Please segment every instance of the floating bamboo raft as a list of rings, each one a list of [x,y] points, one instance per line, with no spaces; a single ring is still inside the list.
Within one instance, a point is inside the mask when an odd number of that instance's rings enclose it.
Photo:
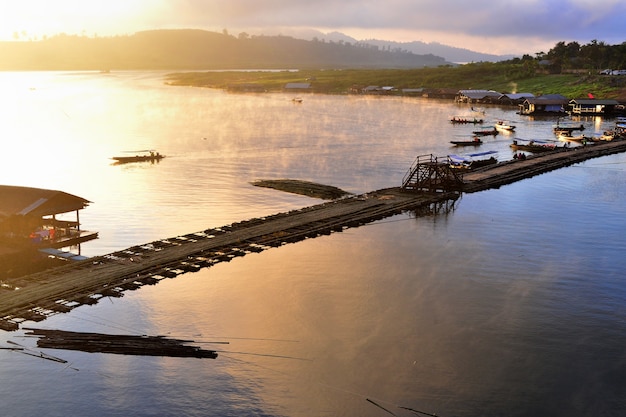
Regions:
[[[80,305],[97,303],[102,297],[121,297],[125,291],[157,283],[161,280],[192,272],[251,253],[354,227],[407,211],[434,213],[448,209],[459,196],[459,192],[437,192],[433,193],[411,192],[396,187],[343,198],[293,211],[248,220],[222,227],[155,241],[17,279],[0,283],[0,329],[15,330],[26,320],[39,321],[53,314],[67,312]],[[592,158],[626,151],[626,140],[615,140],[590,146],[555,151],[529,157],[525,160],[501,163],[463,174],[462,192],[474,192],[493,188]]]
[[[355,227],[409,210],[438,210],[449,201],[458,198],[458,194],[430,195],[405,192],[397,187],[328,202],[266,217],[252,219],[222,227],[155,241],[102,256],[92,258],[2,283],[0,287],[0,328],[7,330],[16,330],[23,321],[40,321],[53,314],[68,312],[81,305],[97,303],[101,298],[123,296],[124,291],[132,290],[189,272],[194,272],[221,262],[228,262],[238,257],[306,239],[341,231],[349,227]]]
[[[29,331],[25,334],[41,337],[36,343],[39,348],[74,350],[93,353],[104,353],[130,355],[179,357],[194,358],[208,358],[215,359],[219,355],[213,350],[205,350],[195,346],[186,344],[194,341],[167,338],[163,336],[146,336],[72,332],[72,331],[37,329],[31,328],[24,328]]]
[[[336,187],[301,180],[285,179],[267,179],[252,182],[251,184],[255,186],[275,189],[296,194],[304,195],[316,198],[320,198],[326,200],[330,200],[337,199],[351,194]]]

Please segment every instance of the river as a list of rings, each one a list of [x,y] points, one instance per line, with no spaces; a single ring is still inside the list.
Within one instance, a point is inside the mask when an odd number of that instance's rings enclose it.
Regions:
[[[250,255],[149,286],[27,326],[89,332],[163,335],[191,340],[220,353],[216,360],[126,356],[58,350],[44,351],[69,361],[65,365],[6,349],[0,350],[0,395],[5,416],[354,416],[417,415],[408,408],[441,416],[617,416],[626,414],[626,288],[624,281],[626,238],[622,221],[626,216],[626,154],[595,159],[497,189],[461,196],[451,212],[422,218],[406,213],[363,226]],[[147,242],[315,204],[318,200],[250,185],[257,179],[295,178],[333,185],[355,194],[397,185],[417,155],[471,152],[450,147],[450,140],[467,139],[474,126],[449,124],[449,116],[472,114],[469,107],[448,101],[395,97],[303,95],[299,104],[287,93],[231,94],[215,90],[165,85],[163,72],[34,72],[1,74],[0,183],[61,190],[93,201],[81,214],[82,228],[99,232],[99,239],[81,245],[81,254],[93,257]],[[556,120],[518,116],[512,108],[487,107],[485,120],[507,119],[517,126],[516,134],[486,137],[480,150],[495,150],[499,160],[511,159],[510,139],[554,139],[550,129]],[[113,165],[110,157],[141,149],[155,149],[168,156],[159,163]],[[0,332],[0,348],[12,341],[37,351],[36,341],[20,332]],[[571,122],[585,125],[589,134],[603,132],[612,122],[587,118]]]

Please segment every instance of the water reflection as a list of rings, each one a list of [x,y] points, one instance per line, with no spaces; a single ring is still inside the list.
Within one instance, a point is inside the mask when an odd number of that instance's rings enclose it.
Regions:
[[[385,415],[365,399],[369,398],[400,415],[412,415],[397,404],[446,416],[505,415],[547,415],[556,416],[618,414],[626,408],[623,397],[626,296],[621,280],[626,243],[620,222],[624,215],[623,155],[613,155],[490,191],[463,196],[448,215],[417,217],[407,213],[365,226],[240,258],[132,292],[46,320],[38,325],[69,330],[163,334],[202,342],[227,341],[215,362],[60,352],[78,372],[14,352],[2,351],[1,393],[13,415],[146,415],[165,414],[212,415]],[[447,155],[450,137],[467,135],[466,129],[449,124],[448,117],[464,109],[450,103],[418,99],[312,96],[296,107],[285,94],[231,95],[216,91],[164,86],[159,74],[46,74],[23,80],[22,75],[2,74],[3,85],[18,90],[12,98],[0,98],[8,111],[0,127],[4,136],[23,140],[7,142],[0,166],[1,183],[63,190],[95,201],[81,217],[84,226],[100,232],[100,239],[83,246],[84,255],[103,254],[137,244],[314,204],[309,198],[254,187],[248,182],[262,178],[295,178],[331,184],[356,193],[397,185],[417,154]],[[489,115],[516,123],[519,137],[549,138],[552,120],[522,118],[509,109],[492,108]],[[158,165],[111,166],[110,157],[126,149],[156,149],[169,156]],[[486,138],[485,150],[497,150],[499,160],[510,159],[509,137]],[[28,344],[18,333],[0,336]]]

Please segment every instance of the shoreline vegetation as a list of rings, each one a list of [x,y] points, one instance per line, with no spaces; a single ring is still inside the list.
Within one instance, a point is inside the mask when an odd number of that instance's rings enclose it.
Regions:
[[[360,93],[366,86],[389,86],[394,88],[385,94],[392,95],[408,95],[402,90],[411,89],[424,89],[469,90],[476,89],[493,90],[502,93],[531,93],[537,96],[549,94],[560,94],[571,99],[586,97],[591,93],[595,97],[605,99],[615,99],[621,102],[626,102],[626,76],[607,76],[589,71],[560,74],[547,74],[527,73],[511,64],[478,63],[452,67],[410,69],[281,70],[267,71],[263,70],[251,71],[235,70],[178,72],[166,74],[166,84],[174,86],[186,86],[218,89],[234,92],[253,93],[290,91],[295,94],[317,93],[324,94],[341,94]],[[285,89],[288,83],[306,83],[309,88]],[[410,94],[420,96],[419,92]]]
[[[418,54],[404,48],[369,44],[365,41],[349,42],[335,42],[322,39],[304,40],[286,36],[254,36],[244,32],[234,35],[225,30],[221,33],[192,29],[162,29],[138,32],[132,35],[108,37],[95,37],[61,34],[39,40],[0,42],[0,71],[100,71],[104,73],[119,71],[163,70],[173,72],[166,77],[169,85],[208,87],[236,92],[284,91],[287,83],[311,84],[304,92],[331,94],[355,93],[368,86],[394,87],[385,94],[404,94],[402,90],[413,89],[411,95],[420,96],[418,89],[492,90],[502,93],[531,93],[535,95],[560,94],[571,99],[589,96],[626,102],[626,75],[614,75],[626,70],[626,42],[619,45],[610,45],[594,39],[587,44],[559,42],[547,52],[536,52],[504,61],[459,63],[431,54]]]

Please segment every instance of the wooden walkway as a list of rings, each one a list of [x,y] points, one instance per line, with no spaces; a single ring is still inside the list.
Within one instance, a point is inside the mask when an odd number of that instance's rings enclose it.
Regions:
[[[515,160],[486,167],[463,175],[464,182],[463,191],[467,193],[496,188],[514,182],[591,159],[612,154],[626,152],[626,140],[616,140],[608,142],[599,142],[585,147],[561,148],[551,152],[542,153],[531,156],[524,160]]]
[[[66,312],[80,305],[93,304],[103,297],[122,297],[124,290],[131,290],[188,272],[193,272],[220,262],[227,262],[237,257],[309,238],[341,231],[409,210],[437,210],[448,201],[458,198],[458,193],[431,195],[406,192],[398,188],[390,188],[261,218],[252,219],[215,229],[211,229],[131,247],[125,250],[93,258],[2,283],[0,290],[0,328],[15,331],[24,320],[40,321],[55,313]]]
[[[121,297],[126,290],[131,290],[188,272],[193,272],[220,262],[227,262],[237,257],[313,237],[338,232],[410,210],[436,212],[444,209],[459,196],[459,192],[420,193],[407,191],[397,187],[345,198],[292,211],[244,221],[215,229],[211,229],[131,247],[125,250],[69,264],[65,266],[3,282],[0,288],[0,329],[15,330],[26,320],[39,321],[53,314],[67,312],[80,305],[97,303],[102,297]],[[463,192],[474,192],[493,188],[592,158],[626,151],[626,141],[619,140],[565,151],[556,151],[531,157],[525,160],[502,163],[464,175]]]

